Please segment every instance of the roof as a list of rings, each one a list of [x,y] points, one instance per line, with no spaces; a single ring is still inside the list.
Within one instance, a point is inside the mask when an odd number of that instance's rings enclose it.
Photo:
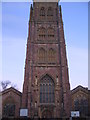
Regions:
[[[71,90],[71,94],[73,94],[79,91],[82,91],[88,94],[89,91],[87,87],[84,87],[80,85],[75,88]]]
[[[9,88],[4,90],[0,93],[3,95],[11,91],[19,95],[20,96],[22,96],[22,93],[16,89],[12,87]]]

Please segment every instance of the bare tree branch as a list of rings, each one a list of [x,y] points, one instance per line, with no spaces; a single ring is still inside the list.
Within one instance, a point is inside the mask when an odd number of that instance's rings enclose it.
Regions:
[[[0,83],[2,87],[2,90],[8,89],[6,88],[12,83],[8,80],[6,81],[1,81],[1,83]]]
[[[6,81],[2,81],[0,82],[1,88],[2,90],[0,91],[2,91],[8,88],[8,87],[12,87],[18,90],[17,85],[12,83],[10,82],[12,81],[7,80]]]

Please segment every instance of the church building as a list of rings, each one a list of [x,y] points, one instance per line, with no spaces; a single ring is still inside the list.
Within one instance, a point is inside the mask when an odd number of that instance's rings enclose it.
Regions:
[[[1,92],[0,93],[0,119],[1,117],[12,118],[17,118],[17,119],[21,117],[21,110],[26,110],[27,112],[27,117],[30,118],[69,118],[71,115],[71,111],[79,111],[80,115],[80,117],[87,118],[85,117],[90,117],[90,91],[89,89],[82,86],[78,86],[72,90],[70,90],[69,76],[68,69],[68,64],[66,51],[66,47],[64,34],[64,30],[62,14],[61,6],[59,4],[57,0],[34,0],[32,5],[31,6],[30,10],[30,14],[28,30],[27,47],[25,65],[25,71],[24,78],[23,89],[22,93],[14,88],[13,87],[6,89]],[[23,114],[25,114],[25,111],[23,111]]]
[[[64,116],[69,117],[70,115],[71,102],[70,89],[67,59],[66,52],[66,48],[64,35],[63,22],[62,16],[61,5],[60,7],[57,0],[56,0],[48,2],[40,2],[37,0],[33,2],[33,7],[31,4],[30,15],[27,44],[26,58],[25,65],[25,72],[23,89],[22,98],[22,108],[27,108],[28,110],[28,116],[31,118],[35,117],[44,118],[59,118]]]

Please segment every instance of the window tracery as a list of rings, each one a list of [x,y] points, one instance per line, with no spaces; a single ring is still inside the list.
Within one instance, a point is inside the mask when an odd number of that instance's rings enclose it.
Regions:
[[[45,16],[45,8],[43,6],[40,10],[40,16]]]
[[[82,117],[83,116],[88,114],[88,100],[87,99],[83,99],[82,97],[78,98],[74,101],[74,110],[79,111]]]
[[[40,84],[40,103],[54,103],[54,98],[55,100],[54,95],[54,91],[55,87],[53,79],[47,75],[46,75],[41,79]]]
[[[48,29],[48,39],[53,40],[54,38],[54,29],[50,27]]]
[[[49,7],[47,12],[47,16],[53,16],[53,11],[52,7]]]
[[[46,30],[43,26],[42,28],[39,28],[38,33],[39,31],[38,35],[39,33],[39,40],[45,40],[46,34]]]
[[[50,48],[48,52],[48,62],[51,63],[55,63],[55,58],[56,60],[55,55],[55,50],[51,48]]]
[[[52,48],[51,48],[48,50],[46,51],[43,47],[39,49],[38,52],[38,61],[39,63],[43,63],[54,64],[56,61],[56,51]]]
[[[15,116],[15,104],[11,103],[8,103],[4,105],[3,111],[3,115],[4,117],[8,117]]]
[[[40,48],[38,52],[39,63],[40,62],[42,63],[46,61],[46,52],[44,48]]]

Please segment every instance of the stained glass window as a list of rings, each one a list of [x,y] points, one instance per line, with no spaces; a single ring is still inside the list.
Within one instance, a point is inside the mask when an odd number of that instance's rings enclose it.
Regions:
[[[77,111],[79,111],[81,116],[89,115],[88,114],[88,100],[87,99],[79,98],[80,99],[76,99],[74,102],[74,109]]]
[[[3,115],[4,117],[8,117],[15,116],[15,105],[13,104],[5,104],[3,110]]]
[[[53,79],[47,75],[46,75],[41,79],[40,86],[40,103],[54,103],[54,98],[55,100],[54,95],[54,91],[55,87]]]

